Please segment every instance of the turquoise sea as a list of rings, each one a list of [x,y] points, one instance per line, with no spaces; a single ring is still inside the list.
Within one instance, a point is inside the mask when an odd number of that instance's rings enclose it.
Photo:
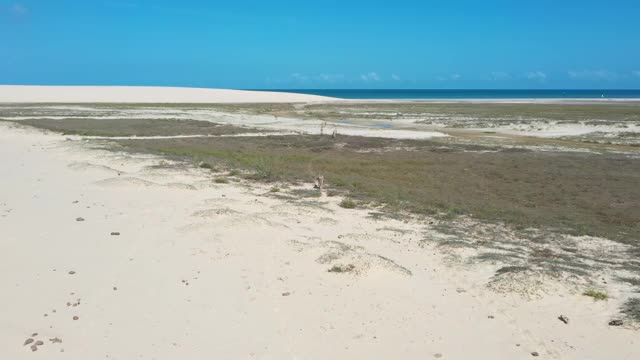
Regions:
[[[288,92],[317,95],[347,99],[412,99],[410,100],[429,99],[564,99],[599,99],[603,98],[607,99],[634,98],[640,99],[640,90],[522,90],[428,90],[414,89],[410,90],[356,89],[341,90],[331,89],[292,89],[280,90],[269,90],[267,91]]]

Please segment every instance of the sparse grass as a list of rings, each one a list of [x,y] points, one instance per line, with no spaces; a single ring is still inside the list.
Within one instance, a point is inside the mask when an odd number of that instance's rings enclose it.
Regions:
[[[179,159],[197,159],[222,166],[244,170],[247,178],[268,182],[311,182],[319,172],[324,174],[326,182],[331,185],[331,195],[346,194],[358,201],[385,205],[385,212],[404,211],[427,215],[440,214],[446,220],[465,213],[481,220],[497,221],[519,228],[547,228],[576,235],[600,236],[633,244],[640,236],[640,225],[636,220],[640,215],[640,162],[623,155],[596,155],[579,153],[529,152],[502,151],[485,153],[467,152],[489,148],[446,144],[450,151],[442,151],[445,144],[433,141],[399,140],[341,136],[341,142],[345,145],[338,149],[329,137],[300,135],[242,138],[139,140],[118,140],[128,150],[158,153]],[[353,150],[384,148],[409,147],[416,149],[365,153]]]
[[[450,207],[446,210],[447,211],[439,216],[444,220],[451,220],[460,215],[464,214],[464,211],[456,207]]]
[[[635,277],[637,278],[631,277],[618,277],[618,281],[624,282],[636,287],[640,288],[640,277]]]
[[[214,179],[214,182],[218,184],[227,184],[229,182],[228,179],[224,178],[218,178]]]
[[[341,136],[339,148],[329,136],[288,136],[117,140],[124,150],[159,154],[178,160],[201,161],[224,168],[231,168],[251,179],[263,181],[309,182],[320,172],[331,186],[331,195],[347,194],[359,203],[383,204],[390,214],[399,210],[421,214],[441,214],[446,220],[465,213],[481,220],[501,222],[519,229],[532,227],[579,235],[600,236],[638,246],[640,235],[640,187],[640,161],[625,155],[502,150],[495,146],[471,145],[458,137],[436,140],[402,140]],[[344,111],[354,111],[354,116],[367,117],[356,114],[388,112],[390,118],[421,113],[482,118],[488,125],[502,121],[509,123],[523,117],[569,121],[591,119],[640,122],[640,108],[637,104],[619,105],[443,104],[396,103],[390,104],[306,104],[303,110],[290,104],[194,105],[189,104],[147,105],[143,107],[170,109],[210,109],[239,113],[267,114],[328,120],[345,117]],[[221,127],[212,123],[149,119],[141,121],[75,118],[67,120],[27,121],[21,123],[62,131],[91,132],[100,135],[175,135],[189,131],[200,134],[218,131]],[[17,109],[0,109],[6,118],[39,112],[37,106]],[[136,109],[136,104],[97,104],[98,109]],[[557,140],[522,138],[527,144],[562,143]],[[232,133],[246,132],[250,129],[226,126]]]
[[[356,208],[357,205],[356,204],[351,198],[344,198],[339,204],[340,207],[347,209],[352,209]]]
[[[512,273],[523,272],[531,270],[532,269],[526,266],[504,266],[496,271],[495,275],[499,276],[508,273]]]
[[[230,170],[228,175],[231,176],[237,176],[241,174],[241,171],[237,169],[234,169]]]
[[[38,119],[22,120],[20,123],[63,133],[67,135],[98,136],[110,137],[115,136],[161,136],[184,135],[226,135],[257,132],[263,130],[258,130],[214,123],[206,121],[186,120],[178,119],[174,120],[170,119],[102,119],[82,118],[50,119]]]
[[[608,298],[608,294],[598,291],[590,289],[590,290],[585,291],[583,294],[585,296],[591,297],[596,300],[607,300]]]
[[[316,198],[321,197],[321,193],[319,190],[315,189],[295,189],[290,191],[291,194],[304,198]]]
[[[352,264],[349,264],[345,265],[333,265],[328,271],[328,272],[337,273],[347,273],[352,272],[355,270],[355,266]]]
[[[640,298],[631,298],[624,303],[622,307],[621,312],[623,314],[628,318],[635,322],[640,322]]]
[[[201,162],[198,166],[199,168],[206,169],[213,171],[216,169],[211,165],[211,164],[203,162]]]
[[[280,187],[276,186],[272,186],[274,187],[271,187],[270,192],[272,193],[276,193],[281,191]]]

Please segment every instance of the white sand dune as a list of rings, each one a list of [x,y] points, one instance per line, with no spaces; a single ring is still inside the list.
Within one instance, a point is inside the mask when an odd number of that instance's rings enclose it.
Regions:
[[[543,359],[640,359],[640,342],[637,331],[606,326],[619,310],[614,287],[608,291],[615,296],[605,303],[562,290],[528,301],[512,293],[496,293],[485,286],[493,271],[449,268],[442,254],[428,240],[436,235],[419,221],[375,220],[368,217],[368,211],[340,209],[338,197],[321,197],[315,207],[267,196],[269,187],[252,184],[214,184],[211,173],[190,168],[169,173],[160,167],[158,178],[150,169],[163,162],[159,158],[117,154],[88,148],[84,142],[66,141],[64,137],[0,122],[0,310],[0,357],[4,359],[217,359],[488,359],[529,359],[534,351]],[[557,319],[562,313],[572,320],[567,325]],[[348,273],[329,272],[332,267],[347,269]]]
[[[278,92],[254,91],[198,88],[166,87],[120,86],[40,86],[0,85],[0,103],[283,103],[333,101],[338,99],[312,95]]]

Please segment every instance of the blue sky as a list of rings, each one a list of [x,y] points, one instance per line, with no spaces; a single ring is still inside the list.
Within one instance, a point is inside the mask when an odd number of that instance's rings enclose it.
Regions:
[[[639,89],[640,82],[640,0],[525,0],[495,1],[449,0],[339,1],[265,0],[261,1],[149,0],[0,0],[0,84],[150,85],[240,88],[608,88]]]

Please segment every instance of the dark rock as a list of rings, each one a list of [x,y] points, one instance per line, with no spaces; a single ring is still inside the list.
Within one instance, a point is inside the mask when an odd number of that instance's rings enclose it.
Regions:
[[[62,343],[62,340],[61,339],[56,337],[56,338],[49,339],[49,341],[55,344],[56,343]]]
[[[35,345],[40,346],[44,344],[44,342],[40,340],[39,340],[35,342]]]
[[[77,223],[78,222],[82,222],[86,220],[85,219],[81,217],[80,217],[76,218]]]
[[[34,352],[38,350],[37,346],[35,345],[31,345],[30,349]]]
[[[120,232],[111,232],[111,234],[109,235],[114,236],[119,236],[120,234]]]
[[[608,323],[609,326],[622,326],[624,324],[622,320],[613,320]]]
[[[496,318],[492,315],[490,315],[489,314],[488,319],[494,319]]]
[[[537,357],[539,356],[539,353],[534,351],[534,352],[531,353],[532,356]]]
[[[73,271],[69,271],[68,274],[73,275],[76,273],[76,272],[72,270]]]
[[[561,315],[557,318],[561,321],[566,324],[570,323],[569,322],[569,318],[563,315]]]
[[[292,294],[289,292],[286,292],[282,293],[282,296],[289,296]]]
[[[28,338],[23,344],[23,346],[25,346],[34,342],[34,339],[32,338]]]
[[[77,316],[73,316],[73,320],[79,320],[79,317]]]

